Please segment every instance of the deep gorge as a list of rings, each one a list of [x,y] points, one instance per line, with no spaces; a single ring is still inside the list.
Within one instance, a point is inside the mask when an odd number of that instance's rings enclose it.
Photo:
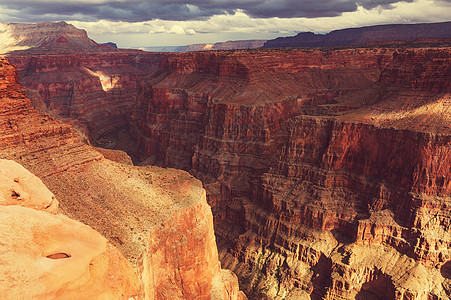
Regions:
[[[200,180],[207,192],[207,200],[212,209],[222,268],[229,268],[238,275],[241,287],[250,298],[292,299],[303,297],[314,299],[354,299],[368,290],[378,294],[379,286],[387,286],[395,299],[439,299],[449,296],[449,279],[440,271],[450,260],[450,216],[451,117],[450,96],[451,50],[445,48],[372,48],[255,50],[188,53],[146,53],[138,51],[122,51],[81,55],[11,53],[7,59],[17,67],[21,84],[37,109],[67,121],[93,143],[110,132],[121,129],[129,132],[138,148],[131,149],[136,162],[151,162],[162,166],[186,170]],[[125,140],[117,139],[118,147]]]

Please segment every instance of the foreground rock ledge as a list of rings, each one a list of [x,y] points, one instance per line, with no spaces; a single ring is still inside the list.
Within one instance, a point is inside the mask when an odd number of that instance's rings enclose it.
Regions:
[[[141,299],[144,294],[144,299],[246,299],[245,295],[239,290],[237,277],[231,271],[221,270],[213,230],[213,219],[210,208],[206,202],[204,189],[190,181],[186,173],[178,171],[152,168],[153,172],[147,169],[145,174],[161,181],[154,185],[154,205],[160,205],[168,201],[162,192],[167,185],[174,181],[178,183],[182,197],[174,197],[172,205],[176,207],[168,219],[150,229],[147,241],[143,243],[147,247],[138,262],[141,278],[141,282],[130,264],[121,253],[97,232],[88,226],[62,215],[48,214],[48,208],[57,203],[55,197],[40,180],[20,165],[12,161],[0,160],[0,195],[9,195],[12,191],[20,197],[25,197],[23,207],[15,205],[16,198],[0,201],[0,226],[1,232],[0,257],[1,266],[0,293],[1,298],[10,299]],[[22,182],[22,188],[15,186]],[[186,198],[197,201],[189,202]],[[164,174],[157,174],[157,170]]]
[[[62,215],[54,215],[29,208],[14,206],[0,206],[0,228],[1,232],[0,259],[0,298],[5,299],[126,299],[133,297],[138,297],[140,293],[140,282],[132,267],[117,249],[109,244],[107,240],[88,226]]]

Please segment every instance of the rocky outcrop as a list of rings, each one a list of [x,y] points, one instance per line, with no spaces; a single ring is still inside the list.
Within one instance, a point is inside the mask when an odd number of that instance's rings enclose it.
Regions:
[[[72,299],[88,298],[93,299],[118,299],[141,298],[141,284],[132,267],[118,250],[97,232],[85,225],[61,215],[55,215],[58,208],[58,202],[55,197],[40,180],[19,164],[13,161],[0,159],[0,193],[5,196],[0,197],[0,225],[2,229],[0,251],[0,259],[2,263],[0,285],[1,297],[7,299],[55,299],[59,298]]]
[[[356,28],[350,28],[332,31],[326,34],[317,34],[310,32],[303,32],[299,33],[295,36],[289,37],[280,37],[273,40],[266,41],[263,48],[296,47],[327,47],[356,46],[370,44],[375,42],[394,41],[410,41],[422,39],[447,39],[451,38],[450,30],[451,26],[451,22],[441,22],[443,23],[415,24],[401,24],[381,25]]]
[[[82,298],[87,299],[139,299],[141,294],[141,284],[132,267],[118,250],[110,244],[98,233],[87,226],[61,215],[52,215],[46,212],[37,211],[33,209],[16,206],[0,206],[0,227],[2,228],[0,252],[0,258],[2,262],[0,285],[0,294],[3,299],[78,299]]]
[[[211,299],[247,299],[238,287],[238,279],[232,272],[220,269],[213,228],[213,219],[210,208],[207,204],[205,198],[205,192],[201,195],[202,201],[184,210],[177,211],[159,227],[150,232],[149,240],[153,242],[145,251],[142,258],[141,267],[146,299]],[[168,260],[168,257],[178,257],[178,260]],[[164,245],[173,245],[168,248]]]
[[[200,182],[184,172],[153,167],[136,167],[107,160],[92,147],[83,142],[78,134],[69,126],[57,121],[48,115],[39,113],[32,108],[30,100],[25,97],[25,91],[20,87],[15,69],[5,60],[1,58],[0,73],[0,149],[1,157],[19,162],[42,179],[59,200],[61,212],[90,226],[98,231],[117,247],[134,266],[144,265],[139,261],[149,259],[158,263],[158,255],[148,254],[155,249],[153,236],[166,241],[159,250],[176,256],[164,256],[166,264],[152,265],[147,264],[138,275],[145,280],[147,275],[157,271],[175,275],[180,282],[191,282],[192,289],[179,284],[180,299],[206,299],[215,295],[223,295],[219,299],[236,299],[241,296],[236,278],[232,273],[221,271],[212,228],[211,212],[206,202],[205,193]],[[119,253],[107,244],[106,240],[99,236],[95,241],[93,256],[85,261],[99,260],[99,269],[90,269],[108,277],[113,271],[108,268],[108,256],[118,257]],[[75,248],[85,246],[66,240],[56,241],[56,236],[62,232],[55,230],[56,235],[50,234],[49,259],[65,258],[63,254],[78,255]],[[188,260],[183,254],[172,250],[180,242],[170,235],[177,230],[177,236],[187,240],[195,232],[206,239],[199,239]],[[156,290],[165,294],[164,287],[172,286],[169,281],[175,277],[169,276],[164,278],[159,278],[158,285],[154,287],[148,281],[142,282],[147,291]],[[92,282],[85,280],[86,298],[101,297],[114,298],[110,292],[103,295],[92,286]],[[16,189],[14,193],[10,190],[6,201],[22,201],[16,198],[27,195],[14,184],[20,184],[23,177],[19,176],[17,182],[6,182]],[[37,297],[52,297],[59,290],[47,289],[39,286]],[[79,277],[84,278],[86,272],[81,263],[71,264],[74,260],[67,260],[67,268],[80,268]],[[74,222],[58,216],[51,225]],[[117,292],[123,285],[116,282],[111,285],[105,283],[99,286],[111,287]],[[71,287],[66,298],[76,297]],[[114,274],[117,280],[129,273]],[[6,255],[16,255],[11,250],[5,249]],[[155,299],[150,291],[146,299]],[[18,266],[12,261],[11,269]],[[25,287],[20,283],[16,289]],[[61,230],[66,230],[65,225],[61,225]],[[189,290],[189,296],[182,295]],[[203,256],[210,252],[210,257]],[[167,230],[160,231],[161,226]],[[45,283],[47,279],[43,274]]]
[[[0,159],[0,205],[6,206],[11,205],[22,206],[44,211],[55,214],[58,209],[58,202],[55,197],[46,187],[39,178],[36,177],[20,165],[12,161],[8,160]]]
[[[149,77],[132,115],[133,133],[146,152],[166,165],[185,168],[204,182],[215,219],[216,233],[220,240],[221,261],[238,274],[250,294],[257,299],[266,296],[283,299],[302,297],[337,299],[351,299],[373,293],[393,299],[444,298],[449,292],[448,278],[440,275],[450,256],[449,218],[447,214],[451,183],[449,177],[451,132],[449,126],[451,119],[449,88],[450,48],[434,49],[377,49],[261,51],[257,52],[168,54],[160,64],[161,72],[157,78]],[[385,251],[395,258],[389,262],[380,262],[377,251]],[[435,285],[414,280],[419,275],[436,279]],[[369,264],[356,263],[354,259],[364,254]]]

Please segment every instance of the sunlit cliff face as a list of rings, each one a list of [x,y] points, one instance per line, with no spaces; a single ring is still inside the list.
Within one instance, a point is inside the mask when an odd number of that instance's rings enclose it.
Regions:
[[[115,87],[119,79],[118,77],[109,76],[101,72],[94,73],[94,74],[99,77],[103,90],[107,92]]]
[[[96,76],[98,77],[102,86],[102,89],[106,92],[107,92],[116,87],[117,82],[119,81],[119,77],[111,76],[108,75],[100,71],[95,72],[91,70],[87,69],[86,69],[91,75]]]
[[[15,37],[12,35],[12,31],[9,25],[5,23],[0,23],[0,54],[4,54],[11,51],[28,49],[30,47],[22,46],[15,46],[20,40],[21,39]]]

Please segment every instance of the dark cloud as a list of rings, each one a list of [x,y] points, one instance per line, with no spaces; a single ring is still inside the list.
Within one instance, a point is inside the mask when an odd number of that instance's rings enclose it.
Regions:
[[[286,18],[297,17],[305,17],[309,18],[338,16],[344,12],[356,11],[358,5],[368,8],[381,7],[387,8],[400,0],[266,0],[262,1],[250,0],[236,1],[216,0],[189,0],[185,1],[175,0],[164,0],[146,1],[142,0],[120,1],[110,1],[100,4],[95,1],[82,0],[65,2],[20,0],[0,0],[0,7],[16,10],[18,15],[9,16],[13,19],[20,19],[30,22],[60,20],[94,21],[102,19],[113,21],[124,21],[129,22],[146,21],[154,19],[173,20],[183,20],[204,19],[217,14],[232,13],[240,9],[250,16],[263,18],[276,17]]]

